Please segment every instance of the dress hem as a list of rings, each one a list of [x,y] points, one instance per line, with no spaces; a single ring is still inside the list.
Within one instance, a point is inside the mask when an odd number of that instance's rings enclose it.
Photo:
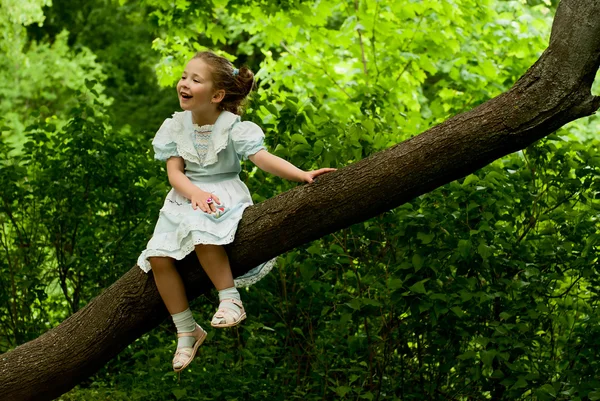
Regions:
[[[194,247],[201,244],[212,245],[225,245],[234,241],[223,241],[223,243],[205,243],[201,241],[194,241],[191,251],[186,253],[181,256],[181,252],[175,252],[163,251],[155,249],[147,249],[139,256],[137,264],[140,269],[146,273],[150,273],[151,266],[148,260],[149,257],[170,257],[177,260],[181,260],[194,251]],[[237,288],[243,288],[254,284],[266,276],[276,264],[277,258],[274,258],[252,269],[245,274],[239,277],[234,279],[234,286]],[[172,254],[177,253],[177,255]]]

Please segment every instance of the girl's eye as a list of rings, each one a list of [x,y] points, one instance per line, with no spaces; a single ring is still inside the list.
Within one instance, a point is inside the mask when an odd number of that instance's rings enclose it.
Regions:
[[[194,82],[199,83],[201,82],[198,80],[194,80]]]
[[[181,80],[185,80],[186,78],[187,77],[183,76],[182,75]]]

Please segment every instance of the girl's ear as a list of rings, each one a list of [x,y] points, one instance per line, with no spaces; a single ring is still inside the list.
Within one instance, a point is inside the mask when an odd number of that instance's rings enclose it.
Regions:
[[[221,89],[214,92],[211,101],[213,103],[220,103],[223,99],[225,96],[225,90]]]

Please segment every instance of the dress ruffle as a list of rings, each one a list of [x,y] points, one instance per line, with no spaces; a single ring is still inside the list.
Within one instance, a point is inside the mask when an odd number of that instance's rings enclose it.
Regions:
[[[236,152],[242,159],[246,160],[251,155],[255,154],[262,149],[267,149],[264,145],[264,134],[261,128],[257,125],[249,121],[236,123],[232,128],[231,133],[232,142]]]
[[[227,147],[229,140],[230,132],[234,124],[241,122],[239,116],[229,112],[223,111],[215,123],[212,132],[205,156],[202,161],[195,148],[192,136],[195,125],[192,120],[191,111],[175,112],[172,117],[165,120],[152,142],[157,159],[160,155],[160,160],[167,160],[162,158],[163,154],[171,154],[173,145],[176,147],[177,155],[188,161],[198,164],[204,167],[214,164],[218,161],[218,153]]]
[[[240,121],[239,116],[229,112],[223,111],[215,123],[208,143],[206,152],[203,158],[199,157],[192,134],[196,126],[192,121],[191,112],[177,112],[173,114],[172,118],[166,119],[161,126],[152,142],[156,159],[166,161],[169,157],[178,156],[190,162],[206,167],[218,163],[218,154],[227,148],[230,138],[236,152],[242,159],[246,159],[260,150],[265,149],[264,142],[264,133],[259,126],[249,121]]]

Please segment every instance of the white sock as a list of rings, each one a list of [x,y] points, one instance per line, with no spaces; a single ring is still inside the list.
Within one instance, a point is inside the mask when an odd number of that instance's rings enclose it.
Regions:
[[[241,302],[241,298],[238,291],[235,287],[231,287],[226,289],[221,290],[218,292],[219,296],[219,300],[221,301],[221,305],[227,308],[237,312],[238,314],[241,313],[241,309],[233,303],[229,301],[222,301],[225,299],[235,299]]]
[[[177,333],[186,333],[193,332],[196,328],[196,323],[193,317],[191,310],[189,308],[184,311],[176,314],[171,315],[172,318],[177,330]],[[184,347],[192,347],[196,341],[195,337],[189,336],[178,338],[177,348]]]

